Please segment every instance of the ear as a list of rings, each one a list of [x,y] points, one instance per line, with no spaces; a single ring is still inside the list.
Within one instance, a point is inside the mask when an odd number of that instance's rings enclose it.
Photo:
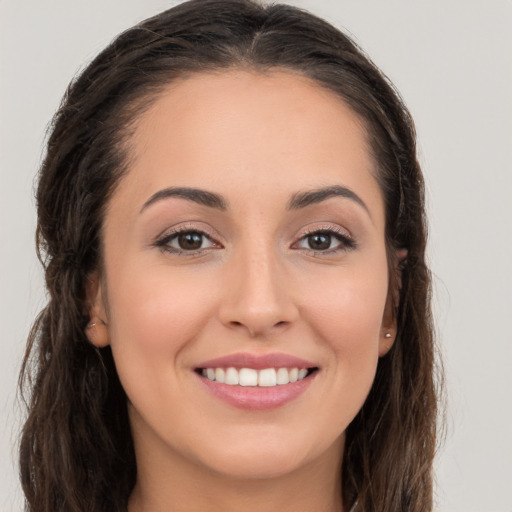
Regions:
[[[394,260],[392,264],[393,274],[390,278],[390,282],[387,299],[382,322],[379,344],[379,357],[386,355],[393,345],[397,334],[397,311],[399,302],[401,283],[401,270],[408,253],[407,249],[397,249],[395,255]]]
[[[104,298],[104,286],[98,271],[86,276],[85,290],[89,316],[90,320],[86,328],[86,334],[89,341],[96,347],[101,348],[108,346],[110,342],[105,303]]]

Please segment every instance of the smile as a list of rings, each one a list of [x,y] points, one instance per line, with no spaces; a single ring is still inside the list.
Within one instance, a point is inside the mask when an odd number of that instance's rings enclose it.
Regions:
[[[256,410],[272,409],[286,404],[302,395],[313,382],[319,371],[319,367],[312,362],[285,354],[271,354],[259,355],[244,353],[240,353],[203,362],[195,367],[195,372],[205,389],[215,397],[234,407],[243,409]]]
[[[252,368],[245,368],[237,369],[233,367],[226,368],[219,367],[215,368],[205,368],[201,370],[201,375],[209,380],[233,386],[254,387],[272,387],[284,385],[302,380],[315,369],[313,368],[309,369],[301,368],[288,368],[284,367],[278,368],[267,368],[259,370]]]

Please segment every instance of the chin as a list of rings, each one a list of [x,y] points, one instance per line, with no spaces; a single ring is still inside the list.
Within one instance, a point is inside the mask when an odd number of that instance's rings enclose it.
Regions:
[[[261,480],[278,478],[292,473],[296,471],[304,465],[306,461],[300,459],[294,454],[284,452],[278,453],[275,452],[269,453],[265,451],[258,454],[250,453],[232,454],[220,457],[216,457],[215,460],[205,461],[208,467],[215,473],[221,476],[233,479],[246,480]]]
[[[322,460],[328,460],[333,455],[338,460],[342,452],[343,438],[336,439],[331,445],[327,446],[318,443],[313,447],[304,439],[294,439],[289,435],[275,435],[269,439],[261,436],[248,435],[238,443],[236,438],[228,442],[221,444],[220,440],[212,450],[202,450],[201,455],[203,464],[216,474],[236,479],[247,480],[258,480],[279,478],[297,472]]]

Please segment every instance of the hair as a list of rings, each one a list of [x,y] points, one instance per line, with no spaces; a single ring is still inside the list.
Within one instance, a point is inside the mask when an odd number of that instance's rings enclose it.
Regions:
[[[338,95],[363,121],[385,204],[386,238],[391,283],[396,285],[395,311],[398,331],[392,350],[379,360],[374,384],[364,405],[347,429],[342,474],[343,505],[356,512],[391,511],[423,512],[432,510],[432,466],[436,445],[437,400],[433,327],[431,315],[431,276],[425,261],[426,229],[423,177],[417,160],[414,124],[396,89],[359,47],[338,29],[306,11],[286,5],[261,5],[251,0],[194,0],[178,5],[125,31],[92,61],[70,85],[53,120],[37,189],[37,251],[45,271],[48,301],[32,327],[20,377],[20,388],[26,399],[28,414],[20,442],[20,472],[28,512],[125,511],[137,474],[133,443],[127,414],[125,394],[118,379],[110,348],[96,349],[84,334],[89,318],[84,283],[90,273],[101,268],[101,243],[102,223],[109,199],[129,165],[129,141],[137,119],[172,81],[198,73],[245,69],[263,73],[278,69],[298,73]],[[396,249],[407,249],[407,255],[396,272]]]

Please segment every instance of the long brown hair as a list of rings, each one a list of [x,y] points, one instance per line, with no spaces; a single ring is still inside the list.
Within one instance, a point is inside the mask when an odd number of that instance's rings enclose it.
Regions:
[[[53,121],[37,193],[38,220],[37,233],[38,253],[45,270],[48,303],[33,325],[19,382],[27,397],[28,413],[20,444],[21,479],[29,512],[76,512],[125,511],[137,471],[126,407],[126,397],[118,379],[110,348],[97,349],[88,342],[84,330],[89,320],[83,285],[88,274],[101,266],[101,226],[108,199],[129,165],[127,148],[135,120],[167,84],[188,74],[237,67],[263,71],[279,67],[303,74],[339,95],[363,120],[386,207],[386,239],[390,263],[397,249],[407,249],[407,257],[400,263],[400,278],[390,267],[391,279],[400,284],[396,305],[398,333],[392,350],[379,361],[375,382],[361,411],[348,427],[343,464],[342,488],[345,506],[359,512],[393,511],[424,512],[432,510],[432,463],[435,450],[437,398],[434,373],[435,361],[430,299],[431,279],[425,260],[426,229],[423,179],[416,155],[414,126],[410,115],[393,86],[362,51],[347,36],[324,21],[300,9],[284,5],[263,6],[250,0],[194,0],[180,4],[120,34],[71,84]]]

